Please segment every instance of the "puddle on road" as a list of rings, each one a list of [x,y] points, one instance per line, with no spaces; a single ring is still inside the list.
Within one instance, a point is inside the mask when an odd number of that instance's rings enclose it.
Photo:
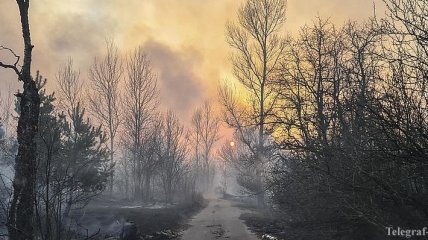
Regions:
[[[229,236],[225,236],[225,231],[222,226],[221,224],[216,224],[212,225],[206,225],[206,227],[210,228],[210,231],[213,236],[217,239],[228,239],[231,237]]]

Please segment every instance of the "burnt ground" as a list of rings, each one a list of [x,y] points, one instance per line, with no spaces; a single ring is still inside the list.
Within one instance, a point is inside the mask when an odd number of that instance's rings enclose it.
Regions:
[[[187,228],[187,222],[190,217],[197,213],[206,206],[206,201],[201,198],[197,198],[194,202],[163,206],[164,207],[136,206],[130,206],[126,204],[110,204],[113,206],[108,206],[101,204],[93,204],[83,210],[73,212],[72,218],[81,236],[92,239],[118,239],[122,231],[124,225],[133,222],[137,228],[138,235],[138,239],[174,239],[178,238],[181,231]]]
[[[251,231],[255,232],[260,239],[265,240],[311,240],[315,239],[322,240],[376,240],[385,239],[385,234],[382,232],[375,232],[375,234],[370,233],[373,229],[369,228],[365,225],[358,224],[354,221],[349,220],[337,219],[333,221],[326,222],[312,221],[293,221],[284,218],[285,214],[273,209],[260,209],[256,207],[256,205],[249,203],[235,202],[235,206],[239,207],[248,211],[241,214],[240,219],[244,221],[247,226]]]
[[[286,214],[277,209],[267,208],[259,208],[255,199],[236,196],[228,194],[224,194],[223,198],[233,202],[233,205],[244,210],[239,218],[244,221],[245,225],[261,239],[264,240],[302,240],[325,239],[331,240],[334,239],[350,239],[348,238],[332,238],[332,236],[337,236],[342,234],[334,231],[329,227],[335,223],[304,222],[295,222],[288,219]],[[358,239],[363,239],[368,240],[363,237]]]
[[[235,206],[246,210],[248,210],[240,215],[240,219],[244,221],[248,228],[255,233],[260,239],[275,240],[283,240],[294,239],[290,238],[289,225],[280,215],[271,210],[263,210],[256,207],[256,205],[249,203],[235,203]]]
[[[285,218],[286,214],[276,209],[268,208],[258,208],[256,200],[251,201],[231,195],[227,195],[224,197],[234,202],[234,206],[238,207],[245,210],[240,216],[240,217],[251,231],[255,233],[261,240],[302,240],[325,239],[330,239],[329,237],[325,238],[319,234],[322,232],[319,228],[325,227],[318,224],[319,223],[297,222],[293,222]]]

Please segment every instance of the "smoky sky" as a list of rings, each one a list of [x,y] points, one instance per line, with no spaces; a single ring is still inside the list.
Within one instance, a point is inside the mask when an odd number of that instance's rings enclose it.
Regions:
[[[197,58],[186,57],[190,53],[185,53],[175,52],[167,46],[157,42],[151,41],[147,41],[143,46],[151,61],[153,68],[157,74],[160,85],[160,100],[167,106],[178,113],[185,118],[190,115],[194,107],[195,103],[203,102],[204,98],[202,90],[201,81],[198,76],[194,72]],[[194,54],[197,55],[197,53],[191,51],[190,55]]]
[[[122,55],[141,45],[145,47],[159,78],[161,100],[165,107],[176,111],[181,116],[188,117],[193,109],[199,106],[203,100],[216,98],[218,83],[225,79],[233,80],[232,67],[229,59],[231,51],[225,40],[225,27],[226,23],[237,19],[236,12],[245,0],[132,0],[125,1],[115,0],[77,0],[69,1],[47,0],[32,0],[30,6],[30,25],[32,40],[34,45],[32,73],[39,69],[41,74],[48,79],[48,91],[54,91],[56,87],[55,75],[61,65],[70,57],[74,59],[74,64],[80,71],[82,80],[87,82],[87,72],[95,56],[101,56],[104,52],[106,38],[115,39]],[[376,4],[379,14],[383,13],[381,0],[287,0],[287,19],[283,29],[286,32],[296,33],[303,24],[310,24],[316,16],[329,17],[332,22],[340,24],[349,19],[366,19],[373,15],[373,4]],[[17,6],[14,0],[0,0],[0,44],[14,49],[22,57],[22,37]],[[0,95],[10,88],[15,92],[19,87],[16,77],[10,70],[0,69]],[[0,59],[9,58],[0,53]]]

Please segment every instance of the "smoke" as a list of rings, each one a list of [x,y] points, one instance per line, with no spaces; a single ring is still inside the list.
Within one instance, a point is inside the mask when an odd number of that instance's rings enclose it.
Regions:
[[[167,46],[157,42],[149,41],[144,44],[144,48],[147,52],[150,58],[155,71],[158,75],[160,86],[160,94],[161,100],[168,108],[172,109],[183,118],[187,118],[193,111],[195,103],[199,103],[203,102],[203,91],[199,77],[194,72],[194,70],[197,66],[196,62],[197,58],[186,57],[189,53],[185,53],[174,51]],[[197,55],[198,55],[195,51],[191,51],[190,54]]]
[[[225,42],[224,29],[227,20],[236,20],[236,11],[244,0],[236,1],[225,0],[211,1],[189,0],[184,1],[168,0],[131,0],[126,3],[114,0],[97,1],[77,0],[69,1],[39,0],[30,2],[30,24],[32,40],[34,45],[32,73],[39,69],[42,75],[48,79],[48,92],[56,89],[55,76],[58,69],[69,57],[73,58],[76,65],[81,71],[81,79],[87,81],[87,71],[95,56],[104,52],[104,38],[115,38],[123,54],[141,44],[145,45],[160,78],[162,103],[177,111],[179,116],[189,117],[189,110],[200,104],[203,96],[211,99],[217,96],[216,91],[219,81],[225,78],[231,79],[231,65],[228,60],[230,49]],[[310,23],[317,14],[326,17],[333,15],[332,21],[343,21],[350,17],[354,18],[372,16],[373,0],[356,1],[352,0],[323,0],[288,1],[287,19],[284,31],[296,31],[303,24]],[[0,0],[0,21],[2,25],[0,29],[0,44],[14,49],[22,57],[22,36],[17,5],[15,1]],[[0,69],[0,92],[6,92],[9,85],[14,91],[21,87],[12,71]],[[381,0],[374,0],[380,16],[383,12]],[[5,58],[0,53],[0,59]]]

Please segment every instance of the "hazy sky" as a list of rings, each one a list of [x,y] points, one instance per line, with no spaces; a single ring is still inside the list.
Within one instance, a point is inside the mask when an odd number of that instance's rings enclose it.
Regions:
[[[219,81],[231,78],[230,50],[225,41],[225,25],[227,21],[235,19],[237,10],[243,1],[239,0],[72,0],[65,1],[57,0],[32,0],[30,8],[30,26],[34,47],[33,72],[38,69],[48,78],[51,91],[55,88],[55,74],[59,66],[69,57],[73,58],[76,66],[80,68],[82,80],[87,80],[87,71],[94,57],[103,53],[105,37],[115,38],[121,52],[125,53],[140,45],[144,46],[158,75],[161,87],[161,99],[165,106],[173,109],[186,121],[195,107],[205,99],[216,98]],[[382,0],[288,0],[287,21],[283,29],[286,32],[296,33],[300,26],[311,23],[315,16],[328,17],[335,23],[342,23],[349,19],[360,20],[373,16],[373,7],[376,3],[377,15],[383,15],[384,11]],[[15,0],[0,0],[0,45],[11,47],[21,54],[22,44],[18,11]],[[0,86],[4,95],[5,89],[10,87],[14,92],[18,87],[16,78],[10,71],[0,69]],[[0,60],[7,56],[0,52]]]

